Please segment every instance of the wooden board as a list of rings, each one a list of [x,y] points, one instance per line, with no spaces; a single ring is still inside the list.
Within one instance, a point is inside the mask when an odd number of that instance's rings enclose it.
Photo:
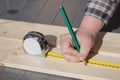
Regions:
[[[30,22],[34,21],[34,20],[38,15],[38,13],[39,15],[41,11],[47,2],[47,0],[27,0],[27,4],[21,12],[17,15],[16,20],[18,20],[22,21],[20,20],[25,21],[30,21]]]
[[[56,45],[59,45],[59,41],[60,35],[65,33],[68,32],[67,28],[65,27],[49,25],[39,24],[30,23],[20,22],[15,21],[3,20],[1,18],[0,23],[0,62],[1,66],[5,66],[15,68],[33,71],[38,72],[46,73],[51,74],[62,76],[70,77],[75,78],[87,80],[119,80],[120,78],[120,69],[106,67],[94,65],[89,64],[85,66],[83,63],[70,63],[62,59],[51,57],[44,58],[39,56],[32,56],[25,53],[22,47],[22,40],[25,34],[29,32],[30,31],[38,31],[44,34],[49,42],[50,42]],[[120,34],[114,33],[99,33],[98,36],[97,40],[96,38],[96,43],[92,51],[98,52],[98,54],[93,57],[93,58],[102,60],[120,63],[120,41]],[[57,47],[58,49],[60,48],[58,47]]]
[[[21,0],[14,0],[16,1],[12,0],[11,1],[7,0],[0,0],[0,18],[3,19],[15,20],[22,21],[32,22],[39,23],[54,25],[58,25],[65,26],[64,20],[63,19],[59,11],[59,9],[60,5],[64,6],[68,15],[70,21],[72,26],[75,27],[79,27],[79,25],[84,14],[84,11],[86,7],[87,1],[88,0],[75,0],[77,1],[69,0],[23,0],[25,1]],[[11,12],[8,10],[16,10],[16,13],[15,11]]]
[[[12,10],[17,10],[19,14],[26,5],[27,4],[27,0],[21,1],[23,0],[15,0],[17,1],[11,0],[12,1],[6,0],[2,0],[1,3],[3,4],[0,6],[4,8],[2,8],[3,12],[1,12],[0,17],[0,18],[5,19],[14,19],[15,21],[15,18],[19,15],[17,13],[15,14],[11,12],[11,13],[7,11]],[[14,15],[13,16],[13,14],[14,14]]]
[[[73,27],[79,27],[81,19],[82,19],[84,11],[86,7],[87,0],[75,0],[77,1],[71,0],[65,0],[63,4],[62,2],[61,4],[65,9],[69,19]],[[60,12],[59,12],[55,18],[55,20],[51,23],[54,25],[60,25],[65,26],[66,25]]]
[[[34,22],[38,22],[46,24],[51,24],[54,20],[54,19],[58,13],[59,11],[60,1],[58,0],[51,0],[53,1],[49,0],[48,1],[44,7],[35,19]],[[61,0],[61,4],[63,1],[64,0]]]

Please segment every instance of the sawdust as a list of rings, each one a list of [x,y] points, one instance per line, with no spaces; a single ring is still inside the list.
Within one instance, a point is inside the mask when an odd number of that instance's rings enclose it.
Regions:
[[[0,66],[4,66],[4,62],[3,64],[4,59],[1,59],[0,62]]]
[[[15,49],[11,52],[11,53],[15,55],[16,56],[18,56],[18,52],[19,54],[23,49],[23,47],[19,47]]]
[[[23,50],[23,47],[20,47],[15,50],[19,50],[17,51],[22,50]]]
[[[12,52],[12,55],[13,53],[16,57],[18,54],[17,52]]]
[[[8,31],[4,31],[0,32],[0,34],[6,34],[7,32]]]

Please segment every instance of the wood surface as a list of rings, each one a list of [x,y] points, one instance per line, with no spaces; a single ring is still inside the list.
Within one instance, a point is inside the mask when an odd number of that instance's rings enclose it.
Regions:
[[[27,0],[27,2],[25,3],[27,3],[23,9],[17,14],[16,20],[19,20],[22,21],[20,20],[24,21],[28,21],[33,22],[35,19],[40,13],[42,9],[45,5],[47,2],[47,0]]]
[[[12,15],[14,14],[9,14],[8,11],[11,10],[18,10],[18,13],[22,11],[22,10],[25,6],[27,4],[27,0],[22,1],[18,0],[16,0],[16,4],[14,1],[15,0],[8,1],[10,0],[1,0],[2,5],[0,5],[0,7],[4,7],[1,9],[2,11],[0,15],[0,18],[5,19],[11,19],[15,20],[18,15],[19,14],[16,14]]]
[[[72,0],[23,0],[25,1],[21,0],[0,0],[0,19],[14,20],[31,22],[40,23],[56,25],[60,25],[65,26],[64,20],[63,19],[60,13],[59,14],[59,9],[60,5],[64,6],[64,8],[65,8],[68,15],[70,21],[73,27],[79,27],[79,25],[84,14],[85,8],[86,8],[87,0],[74,0],[76,1]],[[9,10],[16,10],[19,12],[12,14],[13,13],[8,13]]]
[[[46,58],[38,56],[32,56],[25,53],[22,47],[22,40],[25,34],[29,32],[30,31],[38,31],[42,33],[46,36],[46,39],[50,42],[55,45],[59,45],[59,40],[61,35],[67,32],[68,32],[67,28],[65,27],[49,25],[41,24],[30,23],[13,21],[8,20],[4,20],[0,19],[0,62],[1,66],[5,66],[15,68],[33,71],[38,72],[46,73],[51,74],[63,76],[75,78],[89,80],[119,80],[120,78],[120,69],[113,68],[95,65],[91,65],[91,64],[84,65],[84,63],[70,63],[66,61],[63,59],[61,59],[53,57],[46,57]],[[98,53],[91,58],[95,59],[98,59],[107,61],[120,63],[120,41],[120,34],[114,33],[107,33],[101,32],[98,35],[97,39],[96,37],[96,43],[92,50],[92,52]],[[59,46],[56,47],[59,49]]]
[[[61,1],[61,5],[64,6],[65,10],[72,25],[72,26],[77,27],[81,26],[80,25],[80,22],[83,16],[81,16],[85,14],[84,13],[86,7],[87,1],[85,0],[81,1],[83,0],[75,0],[77,1],[71,0],[64,0],[63,3]],[[59,11],[55,18],[55,20],[51,23],[55,25],[60,25],[65,26],[66,25],[64,21],[62,16],[61,15]],[[59,7],[58,8],[59,10]]]
[[[41,11],[37,16],[34,21],[36,22],[40,22],[46,24],[51,24],[54,20],[55,19],[57,14],[58,14],[59,10],[59,7],[61,3],[63,3],[64,0],[51,0],[53,1],[49,0],[48,0],[46,4],[47,5],[44,5],[43,9]]]

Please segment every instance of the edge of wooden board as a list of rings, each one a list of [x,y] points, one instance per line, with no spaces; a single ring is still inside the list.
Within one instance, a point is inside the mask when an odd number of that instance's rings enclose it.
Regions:
[[[45,73],[68,77],[82,79],[88,80],[92,79],[97,80],[108,80],[112,79],[115,80],[119,80],[120,76],[119,78],[120,71],[119,69],[115,69],[111,68],[98,66],[94,65],[88,65],[86,66],[82,63],[79,64],[75,63],[70,63],[66,61],[63,59],[54,58],[52,57],[42,58],[38,56],[31,56],[25,53],[22,48],[22,39],[25,34],[26,33],[32,30],[38,31],[43,33],[46,35],[50,35],[52,36],[47,36],[47,39],[56,45],[59,44],[59,38],[61,34],[68,32],[67,29],[68,28],[57,26],[50,25],[31,23],[23,22],[4,20],[0,20],[0,55],[5,55],[4,59],[0,62],[4,64],[2,65],[5,66],[15,68],[28,70],[32,71]],[[112,57],[113,60],[114,58],[119,60],[119,58],[118,56],[120,52],[120,45],[119,47],[120,42],[118,40],[120,39],[120,35],[119,34],[111,33],[99,33],[98,36],[99,34],[98,40],[101,37],[103,37],[101,46],[98,48],[99,50],[98,54],[103,56],[107,56],[107,58]],[[96,49],[97,50],[95,46],[93,49],[93,50]],[[96,39],[96,42],[97,44],[99,40],[97,41]],[[101,45],[99,44],[95,45],[97,46]],[[54,40],[52,42],[52,39],[56,39]],[[114,56],[112,55],[116,54],[116,56]],[[113,50],[111,49],[116,48]],[[100,35],[103,34],[103,36]],[[56,32],[57,30],[57,34]],[[112,41],[111,39],[112,37]]]

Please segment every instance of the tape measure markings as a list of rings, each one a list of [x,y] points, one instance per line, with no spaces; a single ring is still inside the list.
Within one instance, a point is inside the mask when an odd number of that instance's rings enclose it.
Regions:
[[[94,64],[104,66],[116,68],[120,68],[120,64],[118,63],[108,62],[100,60],[88,59],[86,62],[90,64]],[[59,58],[63,58],[63,56],[59,53],[49,51],[47,54],[47,56],[51,56]]]

